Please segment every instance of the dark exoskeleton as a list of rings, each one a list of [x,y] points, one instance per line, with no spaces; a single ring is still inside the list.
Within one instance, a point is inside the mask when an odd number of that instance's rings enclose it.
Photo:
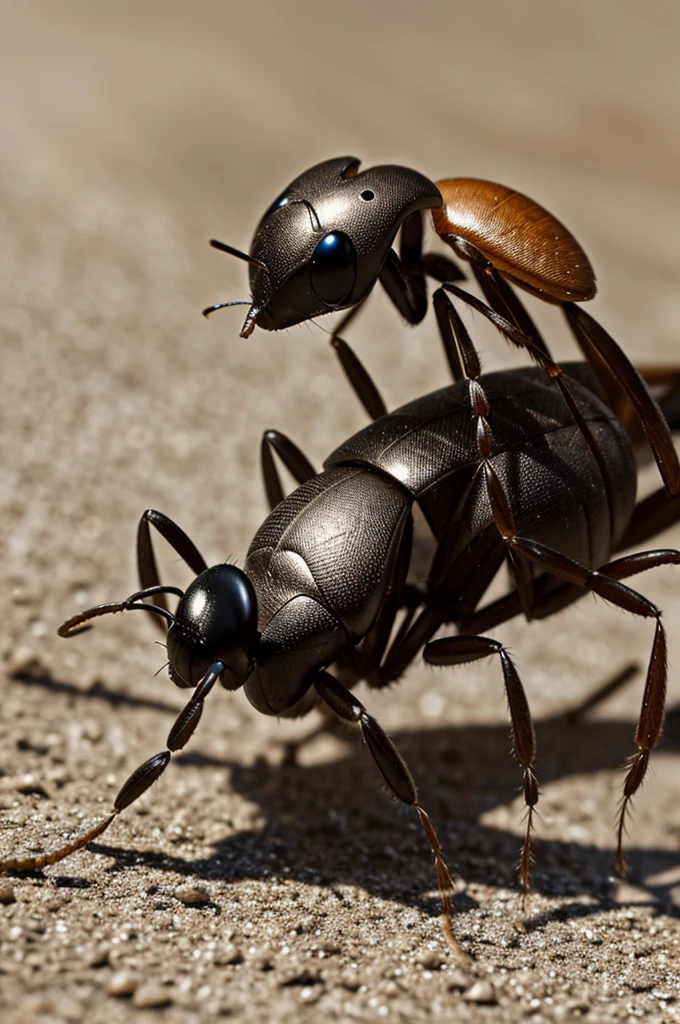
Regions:
[[[642,782],[662,725],[666,682],[666,640],[659,609],[623,581],[653,566],[680,563],[680,552],[668,548],[611,558],[643,543],[680,517],[680,467],[666,422],[640,374],[596,321],[574,304],[594,295],[594,276],[583,251],[562,225],[526,197],[489,183],[460,179],[434,184],[407,168],[381,167],[357,175],[358,161],[346,158],[319,165],[296,179],[261,219],[250,256],[216,243],[251,263],[252,299],[242,334],[285,327],[335,309],[348,309],[347,324],[378,279],[410,323],[427,313],[426,275],[442,282],[433,299],[454,384],[389,413],[368,373],[336,331],[331,337],[349,380],[374,422],[335,450],[318,476],[296,445],[277,431],[266,431],[261,449],[265,484],[272,510],[250,546],[244,571],[228,564],[209,567],[186,534],[162,513],[147,510],[137,531],[141,590],[119,603],[98,606],[67,621],[59,632],[69,637],[99,615],[139,609],[166,621],[170,678],[194,692],[169,733],[166,749],[140,766],[123,785],[107,818],[49,854],[0,861],[0,870],[27,870],[53,864],[94,840],[157,779],[198,725],[206,698],[218,680],[229,690],[243,686],[252,705],[267,715],[302,715],[316,704],[359,727],[378,768],[395,797],[415,809],[434,853],[446,929],[452,942],[449,900],[451,881],[435,830],[421,805],[412,776],[394,745],[351,689],[360,678],[376,689],[395,681],[421,652],[432,665],[456,665],[496,654],[500,660],[528,815],[518,878],[524,891],[529,887],[530,843],[538,789],[534,728],[519,674],[503,644],[482,634],[522,612],[528,618],[548,617],[589,591],[635,615],[654,619],[655,630],[642,705],[618,819],[617,868],[624,871],[622,839],[629,802]],[[460,299],[487,317],[510,341],[528,351],[537,366],[482,375],[479,357],[450,296]],[[589,364],[558,365],[507,280],[561,306]],[[635,506],[636,470],[629,439],[617,414],[624,396],[641,418],[666,486]],[[422,210],[430,206],[439,235],[473,268],[486,304],[451,283],[463,276],[449,258],[422,253]],[[151,541],[152,524],[198,575],[185,592],[160,583]],[[408,580],[412,551],[414,505],[422,511],[435,549],[424,586]],[[514,581],[506,596],[485,605],[483,596],[505,561]],[[273,455],[277,453],[301,486],[285,498]],[[649,375],[657,385],[679,392],[677,371],[667,367]],[[174,615],[166,605],[167,594],[180,598]],[[391,245],[401,228],[400,256]],[[432,638],[446,626],[457,635]]]
[[[174,752],[185,745],[199,721],[205,699],[218,679],[228,690],[243,686],[251,703],[266,715],[298,715],[320,704],[346,721],[357,723],[380,772],[396,798],[415,809],[434,851],[447,933],[451,937],[449,898],[451,881],[434,828],[420,803],[412,776],[395,746],[351,690],[359,678],[378,689],[398,678],[420,651],[431,665],[454,665],[497,654],[501,663],[512,726],[514,753],[523,771],[528,820],[520,867],[521,886],[528,889],[532,812],[538,800],[533,723],[519,675],[502,642],[479,634],[522,611],[529,617],[545,617],[589,591],[630,612],[655,620],[655,634],[636,739],[638,750],[628,766],[618,830],[618,867],[623,870],[622,837],[627,805],[641,783],[662,723],[666,677],[665,636],[658,608],[621,580],[656,565],[680,562],[680,552],[660,549],[611,560],[616,550],[650,535],[644,515],[635,511],[636,471],[630,442],[585,363],[565,367],[573,409],[539,366],[480,375],[477,354],[463,327],[455,335],[467,379],[416,400],[374,422],[335,450],[318,476],[293,442],[273,431],[264,436],[263,465],[267,490],[275,506],[252,541],[243,571],[231,565],[208,566],[185,533],[160,512],[144,513],[137,536],[141,590],[120,603],[99,606],[72,618],[59,630],[64,637],[80,631],[91,619],[115,611],[144,610],[166,619],[170,676],[177,685],[196,688],[170,732],[166,750],[149,759],[123,784],[109,816],[89,831],[48,854],[0,861],[1,869],[35,869],[57,861],[94,840],[161,775]],[[186,592],[159,583],[149,526],[153,524],[198,575]],[[421,508],[436,546],[425,588],[419,589],[407,581],[412,545],[414,503]],[[506,559],[516,583],[506,597],[483,607],[483,595]],[[276,450],[301,485],[283,499],[271,451]],[[445,624],[454,625],[462,634],[431,639]],[[164,605],[168,592],[181,598],[174,614]]]
[[[454,347],[446,342],[451,330],[451,296],[488,317],[513,344],[523,349],[546,370],[567,402],[571,402],[568,383],[538,328],[508,282],[561,309],[580,348],[615,408],[632,404],[645,431],[669,493],[680,493],[680,465],[661,413],[643,378],[617,343],[581,305],[596,294],[595,275],[586,254],[569,230],[547,210],[517,191],[492,182],[460,178],[432,182],[417,171],[387,164],[359,172],[360,161],[352,156],[327,160],[300,174],[268,208],[256,229],[249,255],[213,239],[211,245],[250,263],[251,301],[218,303],[203,311],[206,316],[223,306],[249,305],[241,336],[248,337],[256,327],[275,331],[337,310],[349,310],[332,331],[330,341],[370,415],[377,417],[387,411],[341,336],[378,281],[407,322],[417,324],[425,317],[428,306],[426,279],[441,283],[433,297],[433,305],[455,378],[462,370]],[[423,252],[423,210],[430,209],[435,233],[472,270],[487,303],[455,284],[466,276],[447,255]],[[400,232],[399,254],[392,245]]]
[[[266,330],[280,330],[329,312],[354,307],[365,299],[379,279],[402,312],[414,323],[425,316],[428,301],[422,287],[420,252],[422,232],[420,211],[442,203],[438,188],[424,176],[408,168],[384,165],[358,173],[359,161],[349,156],[323,162],[299,175],[269,207],[257,227],[249,256],[213,239],[211,245],[249,262],[252,302],[221,303],[204,310],[205,315],[229,305],[250,305],[240,336],[248,337],[256,326]],[[393,239],[404,224],[407,254],[400,259],[392,248]],[[434,256],[434,266],[447,263],[446,276],[459,277],[458,270],[448,270],[448,261]],[[408,258],[411,251],[418,255],[417,265]]]

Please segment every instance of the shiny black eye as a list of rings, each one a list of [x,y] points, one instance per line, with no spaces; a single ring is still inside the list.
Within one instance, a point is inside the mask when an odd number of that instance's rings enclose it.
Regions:
[[[287,205],[289,201],[288,197],[285,194],[278,197],[267,209],[261,219],[260,224],[261,224],[275,211]]]
[[[372,201],[375,197],[375,193],[370,189],[366,189],[360,193],[360,199],[367,202]]]
[[[339,306],[349,295],[353,288],[356,276],[356,255],[354,247],[348,236],[341,232],[331,232],[319,241],[316,247],[310,263],[311,284],[318,298],[328,306]]]

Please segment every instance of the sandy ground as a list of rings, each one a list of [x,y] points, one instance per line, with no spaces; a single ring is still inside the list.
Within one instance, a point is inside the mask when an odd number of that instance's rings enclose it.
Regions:
[[[135,587],[133,548],[137,517],[151,505],[184,525],[209,559],[240,558],[266,512],[257,465],[261,431],[274,425],[302,443],[315,464],[365,421],[329,352],[322,324],[239,341],[240,311],[201,320],[203,305],[246,295],[246,269],[206,246],[212,235],[245,249],[262,210],[295,174],[320,159],[351,152],[369,164],[401,161],[435,178],[465,174],[500,179],[535,196],[573,228],[596,265],[601,290],[592,307],[637,361],[677,360],[680,258],[677,5],[581,0],[563,4],[319,3],[42,2],[25,1],[0,7],[0,297],[2,349],[2,542],[1,633],[0,845],[4,853],[43,848],[102,814],[128,772],[162,746],[182,696],[157,670],[164,659],[146,620],[117,617],[69,644],[55,637],[58,622],[95,602],[122,598]],[[359,692],[397,742],[414,772],[457,879],[455,930],[472,963],[456,966],[440,935],[430,855],[416,823],[381,792],[372,763],[353,735],[310,742],[296,766],[284,763],[286,744],[314,727],[258,717],[241,694],[216,693],[195,740],[154,789],[90,850],[34,876],[7,878],[0,886],[0,1001],[11,1024],[38,1021],[356,1021],[604,1021],[680,1019],[679,715],[672,715],[629,829],[629,881],[614,879],[612,824],[640,700],[642,676],[576,726],[564,714],[610,672],[631,659],[644,664],[652,641],[650,625],[588,599],[550,623],[511,623],[496,632],[514,650],[537,720],[542,788],[534,880],[525,933],[519,929],[514,870],[523,822],[498,665],[434,672],[417,666],[388,693]],[[444,382],[446,373],[431,321],[411,331],[377,293],[350,337],[393,405]],[[680,703],[680,604],[675,570],[642,576],[640,588],[663,608],[671,642],[670,707]],[[518,361],[497,338],[475,323],[488,368]],[[551,309],[536,312],[563,357],[574,350]],[[163,576],[181,584],[189,577],[167,556]]]

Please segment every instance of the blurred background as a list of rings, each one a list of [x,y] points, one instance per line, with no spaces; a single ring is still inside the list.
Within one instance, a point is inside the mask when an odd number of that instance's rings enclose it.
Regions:
[[[141,507],[156,503],[206,540],[241,553],[260,513],[256,451],[261,429],[274,425],[302,439],[318,462],[341,436],[363,424],[362,414],[340,379],[324,341],[328,320],[277,334],[238,339],[243,310],[225,311],[204,323],[199,311],[214,300],[247,298],[247,269],[206,245],[213,235],[245,250],[261,213],[292,177],[318,160],[347,153],[371,163],[403,163],[436,178],[470,175],[508,183],[536,198],[569,225],[591,256],[601,289],[592,307],[634,358],[673,359],[677,337],[680,246],[677,7],[658,1],[644,12],[633,2],[549,4],[377,3],[248,2],[38,3],[29,1],[0,8],[2,290],[5,456],[11,475],[3,497],[16,512],[8,555],[12,570],[22,572],[44,557],[50,576],[85,553],[81,542],[58,550],[40,531],[83,526],[83,512],[102,523],[96,551],[86,552],[101,568],[114,550],[128,553],[130,524]],[[350,336],[393,404],[443,381],[444,368],[430,324],[409,330],[378,291]],[[487,367],[518,358],[477,324]],[[573,352],[553,311],[536,312],[561,354]],[[114,507],[121,515],[114,530],[106,520]]]
[[[568,3],[439,0],[324,3],[320,0],[226,2],[195,0],[5,2],[0,5],[0,298],[2,473],[1,643],[12,668],[33,652],[44,678],[82,687],[95,675],[122,692],[149,693],[177,702],[163,678],[150,678],[160,662],[147,623],[117,618],[70,645],[55,639],[56,624],[80,608],[127,594],[135,586],[134,533],[142,509],[156,506],[184,526],[210,561],[231,556],[241,561],[266,509],[259,476],[259,442],[263,429],[276,426],[300,443],[315,464],[366,420],[335,364],[325,333],[332,321],[238,339],[243,310],[223,310],[206,323],[200,309],[216,301],[248,298],[246,267],[207,246],[212,236],[245,250],[263,210],[294,176],[322,159],[351,153],[364,164],[403,163],[431,177],[476,176],[506,183],[538,200],[573,230],[595,266],[600,292],[590,307],[636,361],[678,362],[680,238],[679,7],[663,0],[572,0]],[[645,663],[652,637],[647,624],[589,600],[548,625],[511,624],[497,634],[514,647],[537,717],[554,713],[629,657]],[[348,335],[392,406],[447,382],[433,321],[408,329],[378,289]],[[453,680],[415,667],[407,684],[371,699],[373,709],[392,730],[506,720],[497,665],[458,670]],[[62,704],[63,697],[14,683],[5,684],[5,772],[43,770],[18,742],[29,730],[110,715],[104,704]],[[149,754],[147,735],[163,732],[154,710],[122,707],[116,713],[125,730],[124,754],[113,760],[106,742],[88,752],[88,770],[58,795],[56,811],[98,798],[97,782],[114,768],[121,776]],[[204,723],[199,749],[223,749],[244,763],[266,751],[281,728],[251,713],[241,696]],[[657,778],[637,805],[634,842],[666,849],[677,846],[677,807],[668,755],[656,757]],[[618,785],[618,750],[607,766],[582,838],[609,849]],[[676,573],[647,573],[640,587],[666,609],[673,663],[680,664],[680,612]],[[473,323],[487,369],[522,361],[478,320]],[[531,306],[561,358],[577,355],[554,310]],[[606,708],[632,732],[640,697],[641,679]],[[563,835],[580,796],[560,789],[566,817],[542,824],[543,834]],[[510,796],[497,811],[504,828],[521,831],[521,811]],[[181,566],[166,558],[165,576],[185,580]],[[197,770],[196,786],[209,791],[211,775]],[[511,771],[504,739],[497,762]],[[159,789],[172,803],[175,781]],[[676,675],[671,676],[671,700],[680,696]]]

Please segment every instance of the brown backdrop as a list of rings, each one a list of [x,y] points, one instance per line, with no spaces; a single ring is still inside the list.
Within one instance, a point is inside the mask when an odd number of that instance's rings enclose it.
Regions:
[[[204,304],[247,295],[245,267],[207,248],[212,235],[245,249],[263,208],[295,174],[320,159],[349,152],[371,163],[400,162],[437,177],[465,175],[496,178],[532,195],[570,225],[593,259],[601,289],[592,307],[637,361],[677,361],[680,253],[677,4],[573,0],[569,3],[324,2],[22,2],[0,10],[2,446],[2,644],[10,662],[2,680],[2,847],[34,848],[100,813],[131,769],[160,748],[181,697],[156,670],[164,659],[145,620],[117,618],[69,645],[54,636],[57,624],[82,606],[126,595],[135,585],[133,548],[136,519],[146,506],[161,508],[186,528],[209,559],[242,558],[265,511],[257,462],[261,431],[275,425],[302,443],[315,464],[365,420],[326,346],[325,323],[239,341],[240,310],[201,320]],[[651,627],[590,598],[551,624],[512,623],[497,632],[516,655],[539,726],[542,813],[528,934],[517,932],[513,873],[522,825],[518,771],[510,759],[499,665],[432,673],[416,667],[397,688],[366,700],[408,757],[459,879],[457,930],[476,958],[466,977],[456,974],[439,936],[428,849],[413,825],[380,791],[372,764],[351,738],[311,744],[298,767],[280,767],[285,743],[312,726],[262,719],[238,695],[216,694],[188,754],[97,848],[5,890],[0,992],[15,1020],[129,1020],[129,998],[169,1020],[211,1019],[220,1013],[251,1020],[478,1018],[621,1019],[677,1020],[670,996],[677,979],[678,743],[670,726],[630,825],[631,884],[612,881],[612,823],[640,699],[641,677],[576,729],[559,715],[627,659],[646,662]],[[392,405],[447,379],[432,322],[410,330],[378,293],[350,335]],[[665,608],[671,648],[671,706],[680,699],[677,572],[641,576],[642,591]],[[519,361],[478,321],[473,324],[488,368]],[[575,351],[552,310],[536,312],[562,357]],[[204,887],[208,904],[182,903],[186,886]],[[183,582],[184,571],[168,556],[164,574]]]

